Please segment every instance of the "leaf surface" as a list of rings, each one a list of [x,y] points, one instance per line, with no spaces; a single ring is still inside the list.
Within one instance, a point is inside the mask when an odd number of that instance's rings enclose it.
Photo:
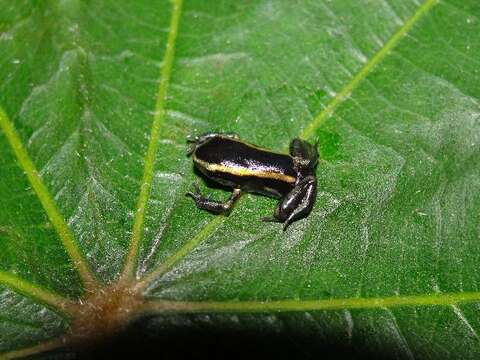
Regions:
[[[334,338],[339,343],[357,343],[375,352],[387,351],[397,358],[475,358],[479,356],[478,315],[480,193],[479,8],[474,0],[410,1],[190,1],[80,2],[36,2],[0,0],[0,107],[0,224],[0,350],[10,356],[31,354],[54,347],[59,336],[67,340],[79,328],[70,320],[92,301],[93,290],[130,289],[137,290],[134,315],[154,312],[158,316],[151,326],[158,330],[176,326],[174,318],[192,330],[199,325],[220,329],[225,326],[308,335],[319,342]],[[210,131],[234,132],[250,142],[284,152],[295,135],[319,142],[318,197],[312,214],[283,232],[279,224],[259,222],[261,217],[271,215],[276,201],[255,195],[244,195],[228,218],[199,211],[185,195],[197,178],[186,155],[185,136]],[[202,183],[203,191],[218,199],[229,196],[224,191],[209,189]],[[208,313],[209,319],[186,313]]]

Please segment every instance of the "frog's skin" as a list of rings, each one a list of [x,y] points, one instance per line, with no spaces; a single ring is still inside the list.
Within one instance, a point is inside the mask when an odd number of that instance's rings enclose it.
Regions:
[[[231,196],[226,202],[220,202],[209,199],[201,195],[198,186],[194,185],[195,191],[186,194],[193,198],[197,207],[216,213],[223,213],[228,214],[236,200],[245,192],[258,193],[280,199],[272,217],[263,218],[264,221],[282,222],[285,230],[293,221],[307,216],[310,212],[315,201],[317,184],[315,173],[315,169],[318,159],[318,153],[316,147],[306,141],[296,138],[290,142],[290,155],[275,152],[241,141],[236,134],[209,133],[187,140],[191,145],[188,154],[192,156],[195,167],[206,177],[218,183],[233,189]]]

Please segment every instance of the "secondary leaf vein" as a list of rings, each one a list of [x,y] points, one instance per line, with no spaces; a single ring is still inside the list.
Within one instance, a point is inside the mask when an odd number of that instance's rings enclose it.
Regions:
[[[40,300],[41,302],[71,314],[76,304],[60,295],[51,292],[27,281],[11,273],[0,271],[0,284],[2,284],[13,290],[35,299]]]
[[[154,166],[160,133],[160,129],[165,117],[165,102],[174,56],[174,51],[182,5],[182,0],[174,0],[172,3],[172,13],[165,53],[161,73],[161,77],[155,107],[154,115],[149,144],[145,157],[143,178],[142,179],[140,193],[137,204],[132,234],[121,279],[130,279],[134,277],[135,268],[137,261],[140,241],[142,236],[146,209],[149,197],[153,176]]]
[[[84,284],[87,289],[92,289],[96,287],[97,283],[92,274],[76,243],[73,235],[56,205],[46,186],[43,182],[39,174],[17,134],[13,124],[1,107],[0,110],[0,128],[5,135],[11,148],[17,159],[18,163],[25,173],[33,189],[44,209],[50,221],[58,234],[61,241],[65,249],[75,265]]]
[[[36,345],[13,351],[0,354],[0,359],[13,359],[22,358],[36,354],[42,353],[51,350],[58,348],[64,345],[64,338],[60,337],[40,343]]]
[[[307,139],[311,137],[319,126],[331,116],[338,105],[348,98],[351,93],[358,85],[373,69],[379,62],[385,58],[398,43],[419,20],[422,17],[438,3],[438,0],[426,0],[415,12],[393,35],[375,55],[369,59],[356,75],[349,81],[325,107],[314,119],[307,124],[300,135],[301,138]]]
[[[136,284],[136,289],[142,291],[159,277],[164,274],[174,265],[183,258],[195,248],[202,240],[206,238],[215,231],[218,227],[224,220],[225,216],[221,215],[217,215],[214,219],[208,222],[195,236],[176,252],[165,260],[161,265],[149,274],[147,275]]]

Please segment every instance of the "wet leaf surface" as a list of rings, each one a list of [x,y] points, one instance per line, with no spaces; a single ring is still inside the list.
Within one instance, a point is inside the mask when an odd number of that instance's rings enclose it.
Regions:
[[[201,346],[194,335],[205,331],[225,339],[241,334],[246,343],[258,335],[286,337],[307,356],[329,345],[398,358],[477,358],[480,354],[478,309],[480,196],[479,7],[474,0],[380,1],[169,1],[36,2],[0,0],[0,235],[0,351],[9,357],[35,354],[92,339],[100,328],[107,335],[138,318],[146,335],[187,334],[187,342]],[[275,208],[275,200],[254,195],[243,196],[229,217],[215,216],[197,209],[185,194],[198,179],[186,154],[185,136],[209,131],[234,132],[250,142],[284,152],[295,135],[319,143],[318,197],[312,214],[283,232],[279,224],[260,222]],[[203,191],[218,199],[228,198],[226,191],[208,188],[202,181]],[[284,341],[271,341],[273,348]],[[314,341],[323,346],[309,348]]]

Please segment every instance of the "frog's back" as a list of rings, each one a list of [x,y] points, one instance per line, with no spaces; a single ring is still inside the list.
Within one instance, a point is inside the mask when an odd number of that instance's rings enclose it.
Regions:
[[[239,187],[247,191],[263,193],[268,195],[281,196],[290,190],[295,183],[297,175],[293,165],[293,158],[289,155],[277,153],[228,137],[219,135],[211,138],[197,147],[192,155],[196,167],[208,177],[222,184],[232,187]]]

